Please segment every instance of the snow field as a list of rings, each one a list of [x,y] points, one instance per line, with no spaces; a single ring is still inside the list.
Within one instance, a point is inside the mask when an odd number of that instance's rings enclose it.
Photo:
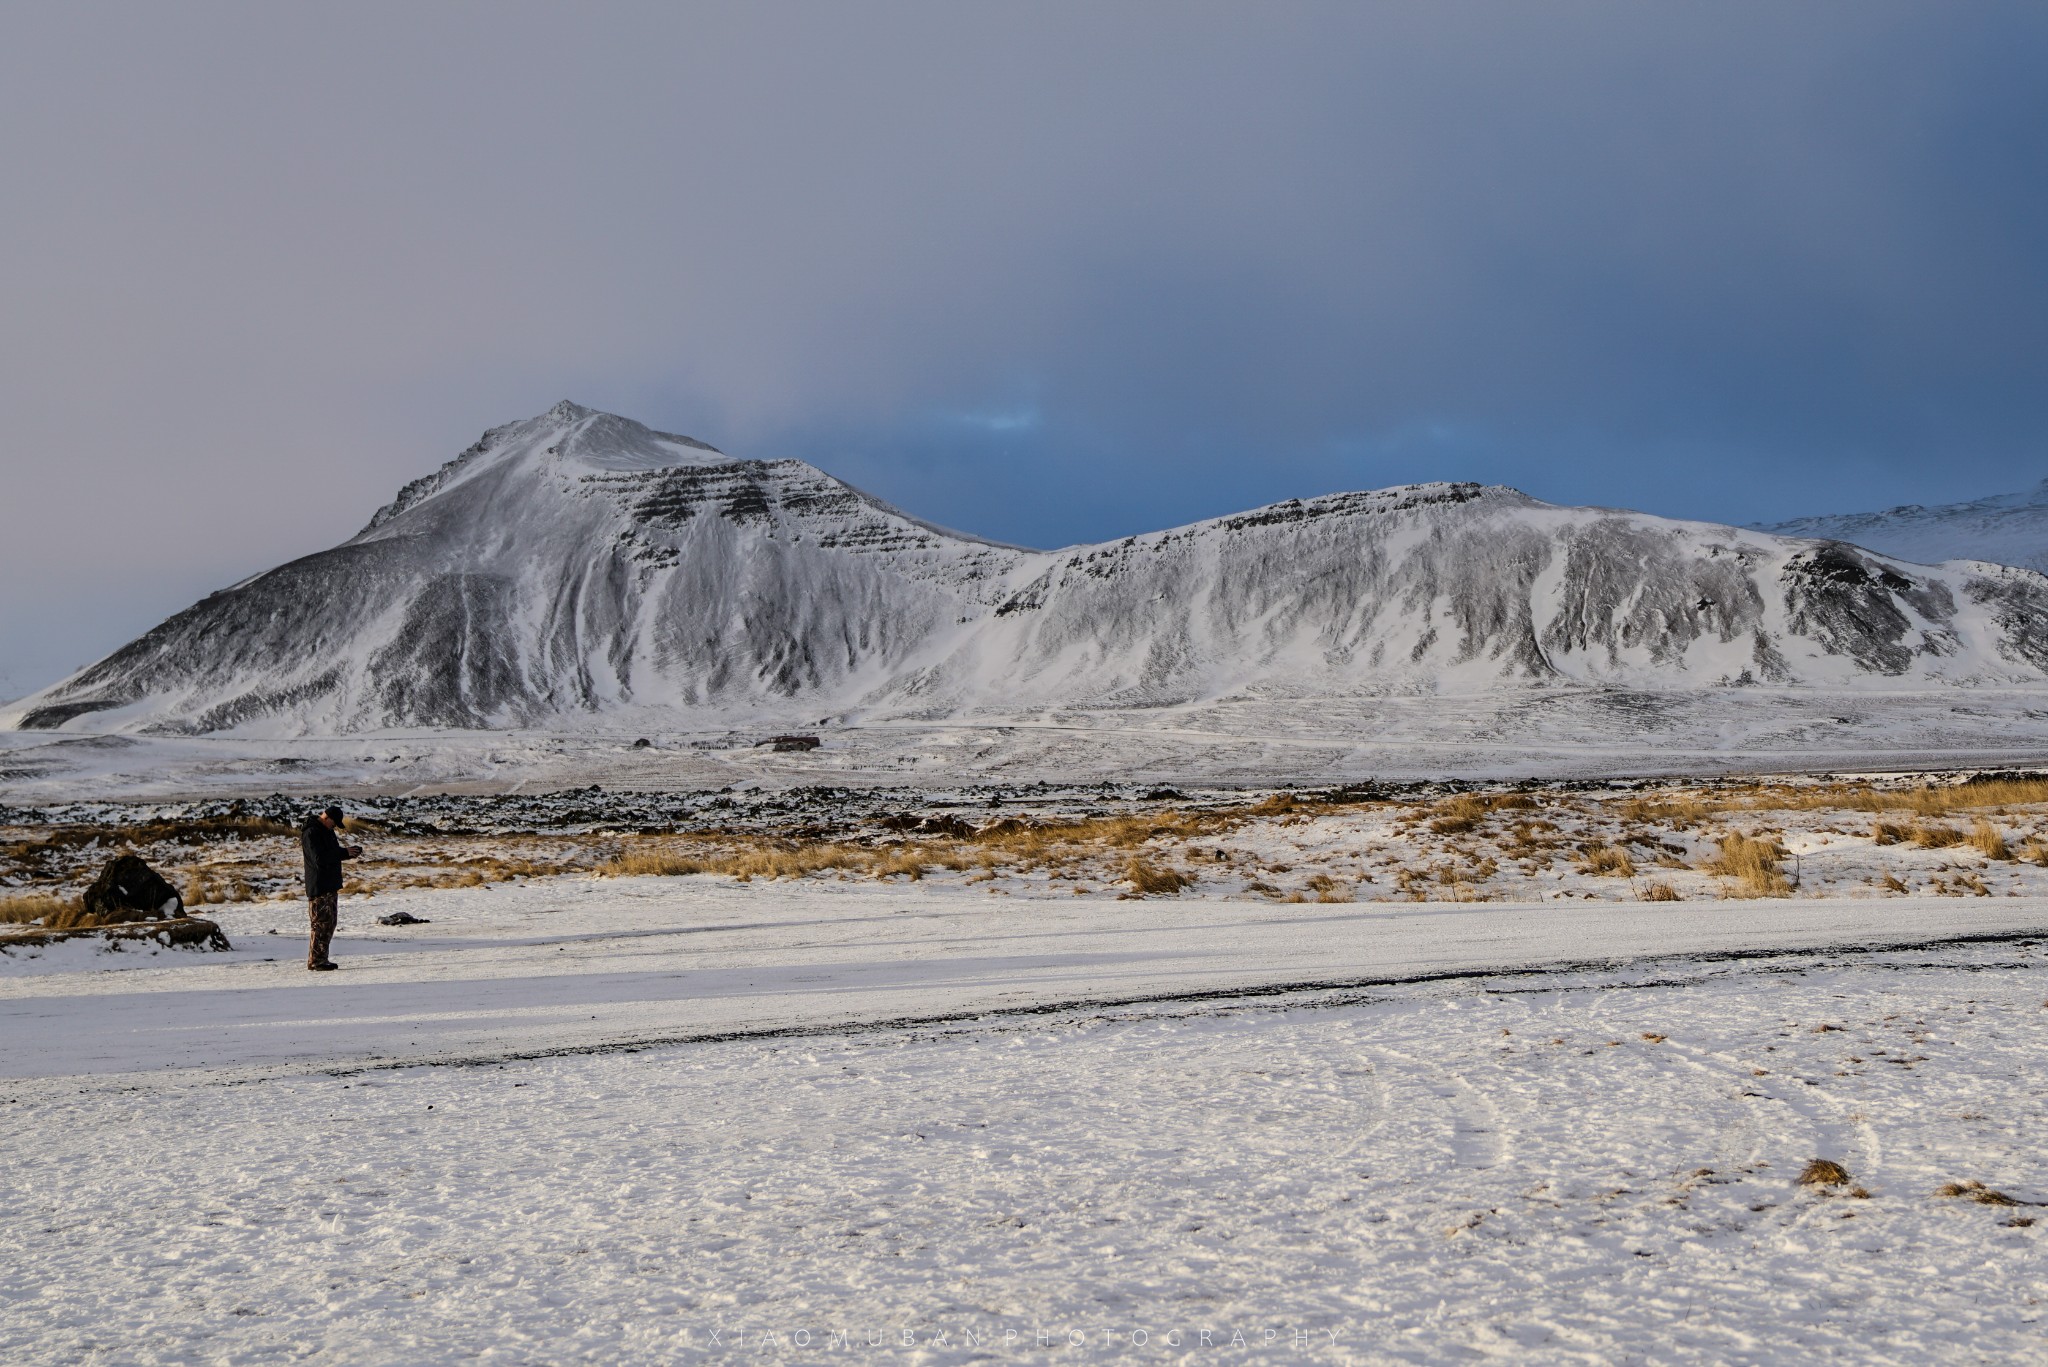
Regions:
[[[871,1029],[812,1039],[693,1044],[476,1067],[289,1073],[237,1084],[195,1070],[149,1079],[24,1081],[0,1090],[8,1192],[0,1233],[0,1356],[11,1362],[269,1363],[736,1361],[1605,1362],[2019,1361],[2039,1355],[2047,1269],[2032,1211],[1937,1197],[1942,1183],[1976,1179],[2023,1202],[2048,1199],[2038,1146],[2048,983],[2038,942],[1706,967],[1681,960],[1565,977],[1529,975],[1247,1002],[993,1018],[938,1030]],[[1795,1187],[1798,1168],[1816,1155],[1843,1162],[1868,1199]]]
[[[340,737],[74,735],[0,730],[0,801],[164,800],[286,792],[314,796],[431,791],[501,794],[585,786],[674,792],[756,787],[1073,783],[1079,782],[1272,785],[1408,778],[1539,778],[2008,766],[2048,762],[2042,689],[1989,687],[1911,692],[1760,687],[1657,692],[1555,687],[1422,694],[1368,692],[1306,697],[1280,689],[1248,690],[1171,707],[1100,709],[1066,706],[975,713],[946,720],[845,712],[826,722],[767,710],[684,731],[673,708],[626,709],[606,717],[603,730],[524,728],[484,731],[387,731]],[[819,733],[825,745],[802,755],[753,748],[759,738],[792,729]]]

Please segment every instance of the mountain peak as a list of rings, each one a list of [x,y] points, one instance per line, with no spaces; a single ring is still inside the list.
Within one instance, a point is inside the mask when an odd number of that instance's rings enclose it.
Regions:
[[[380,728],[568,725],[603,713],[721,727],[845,712],[922,718],[1219,704],[1253,699],[1332,700],[1561,685],[1686,691],[1744,684],[1919,690],[1935,683],[2043,686],[2048,679],[2048,579],[1967,562],[1924,569],[1858,550],[1610,509],[1555,507],[1503,486],[1438,482],[1293,500],[1161,532],[1042,552],[990,545],[935,529],[800,461],[732,460],[702,443],[569,402],[492,430],[443,468],[411,484],[354,539],[214,594],[98,663],[0,714],[0,723],[44,730],[102,713],[87,729],[332,734]],[[2038,509],[1970,512],[2048,526]]]
[[[472,446],[436,470],[403,486],[391,502],[376,512],[357,537],[379,533],[402,514],[484,470],[511,462],[545,462],[612,474],[657,470],[675,466],[729,464],[732,460],[713,446],[684,435],[660,432],[625,417],[592,409],[565,399],[538,416],[487,430]]]

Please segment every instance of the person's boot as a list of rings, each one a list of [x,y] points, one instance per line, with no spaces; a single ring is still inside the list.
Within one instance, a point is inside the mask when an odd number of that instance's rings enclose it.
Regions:
[[[310,971],[332,971],[337,969],[338,965],[330,960],[325,960],[317,962],[310,962],[307,966]]]

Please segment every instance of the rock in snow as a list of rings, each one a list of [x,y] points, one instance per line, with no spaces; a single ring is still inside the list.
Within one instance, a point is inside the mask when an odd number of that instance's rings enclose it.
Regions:
[[[121,854],[110,861],[83,895],[83,909],[92,923],[105,924],[161,919],[184,915],[183,900],[171,884],[135,854]]]
[[[163,733],[333,734],[374,728],[544,725],[602,713],[663,712],[694,724],[813,718],[829,712],[922,718],[1046,706],[1155,707],[1253,695],[1292,698],[1586,684],[1675,690],[1758,683],[1880,689],[2048,681],[2048,577],[1986,563],[1908,564],[1851,546],[1609,509],[1554,507],[1502,486],[1436,483],[1302,500],[1114,542],[1044,552],[991,543],[922,522],[799,460],[734,460],[701,443],[564,402],[540,417],[494,429],[442,470],[408,485],[352,539],[212,595],[96,664],[12,707],[0,723]]]

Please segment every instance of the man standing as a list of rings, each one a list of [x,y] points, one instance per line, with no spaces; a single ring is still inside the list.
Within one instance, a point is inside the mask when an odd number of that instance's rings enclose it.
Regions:
[[[329,957],[330,943],[338,922],[338,895],[343,883],[341,861],[362,855],[361,846],[343,847],[335,836],[344,818],[339,806],[331,806],[311,819],[300,829],[305,881],[309,902],[310,935],[307,968],[314,971],[333,971],[337,966]]]

